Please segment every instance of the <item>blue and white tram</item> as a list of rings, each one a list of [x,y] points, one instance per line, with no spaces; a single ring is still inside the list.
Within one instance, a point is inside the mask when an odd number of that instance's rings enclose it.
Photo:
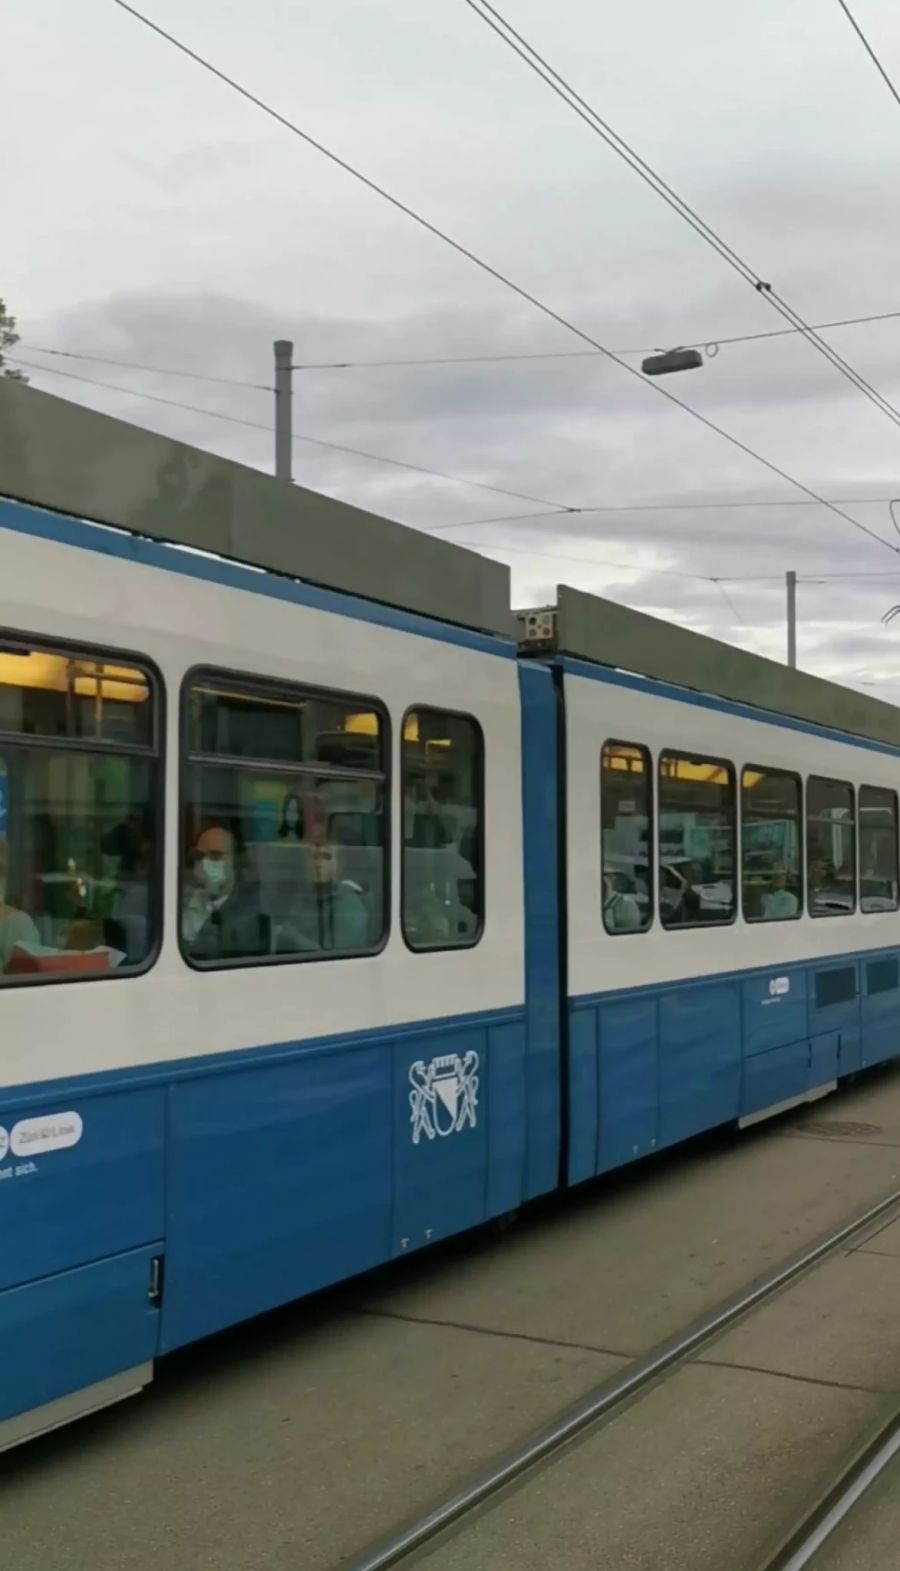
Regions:
[[[900,1053],[900,907],[897,791],[900,711],[565,589],[555,611],[528,616],[521,645],[496,602],[497,568],[374,519],[31,392],[0,384],[0,416],[20,423],[20,440],[1,449],[0,558],[0,1449],[142,1387],[163,1352],[722,1123],[746,1123],[828,1092],[845,1076]],[[258,518],[272,524],[252,568],[210,553],[246,555]],[[112,441],[129,461],[112,465],[107,492],[94,480]],[[160,496],[140,498],[133,473],[163,476]],[[436,611],[435,563],[447,573],[448,617]],[[321,514],[305,544],[292,535],[314,504]],[[202,499],[230,517],[224,547]],[[179,543],[153,543],[161,516]]]
[[[729,1121],[745,1124],[832,1091],[840,1078],[900,1053],[900,935],[897,784],[900,748],[566,656],[558,662],[566,715],[567,953],[568,1180],[578,1181]]]
[[[0,1446],[143,1385],[158,1353],[513,1208],[557,1183],[559,1136],[555,966],[529,960],[523,898],[522,713],[535,727],[530,747],[553,745],[554,695],[548,671],[519,669],[514,641],[414,616],[8,502],[0,505],[0,773],[3,890],[0,899]],[[545,824],[546,856],[555,857],[554,824]]]

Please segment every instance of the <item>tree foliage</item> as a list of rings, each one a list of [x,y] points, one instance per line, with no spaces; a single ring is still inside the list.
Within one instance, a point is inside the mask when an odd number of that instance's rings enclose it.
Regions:
[[[28,380],[22,372],[6,364],[6,356],[19,340],[19,336],[16,330],[16,320],[7,310],[4,300],[0,297],[0,375],[23,382]]]

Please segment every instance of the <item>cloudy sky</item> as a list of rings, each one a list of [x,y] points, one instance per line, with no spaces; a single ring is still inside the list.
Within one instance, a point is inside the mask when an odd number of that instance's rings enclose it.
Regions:
[[[530,354],[554,357],[445,366],[302,371],[296,375],[296,431],[588,511],[577,515],[509,518],[541,506],[297,441],[294,472],[300,482],[508,560],[517,604],[551,599],[555,583],[568,581],[780,658],[784,652],[784,571],[800,574],[800,664],[900,702],[900,624],[885,630],[879,618],[900,596],[900,558],[821,507],[795,505],[799,493],[611,363],[450,251],[106,0],[6,0],[1,118],[4,231],[0,291],[16,314],[33,384],[266,469],[272,463],[269,392],[50,356],[49,348],[270,384],[272,339],[292,338],[299,362]],[[783,322],[477,19],[464,0],[144,0],[147,14],[341,155],[635,366],[642,350],[770,331]],[[642,155],[809,323],[900,310],[900,112],[834,0],[670,1],[500,0],[506,16]],[[722,347],[703,369],[662,384],[824,497],[900,497],[900,430],[797,336]],[[900,407],[900,316],[893,321],[833,330],[827,338],[886,398]],[[856,17],[900,84],[900,12],[891,0],[852,0]],[[884,500],[856,501],[844,510],[900,547]],[[195,405],[195,413],[135,396],[138,391]],[[136,393],[62,379],[60,369]]]

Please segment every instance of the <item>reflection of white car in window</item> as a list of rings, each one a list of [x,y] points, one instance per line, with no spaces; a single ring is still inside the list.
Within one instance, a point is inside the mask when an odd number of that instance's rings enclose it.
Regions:
[[[852,890],[847,890],[837,887],[830,886],[821,888],[813,892],[811,902],[811,908],[814,913],[829,913],[834,914],[849,913],[853,911],[855,902]],[[884,909],[893,909],[889,904]]]
[[[860,878],[860,907],[865,912],[896,911],[898,907],[897,884],[889,877],[880,877],[876,872],[863,872]]]
[[[665,862],[660,868],[660,906],[663,916],[673,915],[682,904],[686,890],[690,887],[689,872],[692,866],[690,857]],[[731,882],[721,879],[714,879],[695,883],[693,887],[699,899],[699,909],[713,915],[724,916],[730,914],[733,904],[733,891]]]
[[[649,887],[647,863],[633,856],[615,852],[603,854],[603,870],[606,875],[612,875],[617,893],[634,896],[643,911],[649,906]]]

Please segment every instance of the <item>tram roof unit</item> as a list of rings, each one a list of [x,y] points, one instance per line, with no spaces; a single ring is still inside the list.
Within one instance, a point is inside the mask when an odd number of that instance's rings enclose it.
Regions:
[[[332,498],[24,385],[0,376],[0,496],[224,558],[418,614],[514,640],[517,632],[510,610],[510,569],[474,552]]]
[[[559,586],[556,606],[518,612],[522,652],[558,653],[802,722],[900,748],[900,708],[695,632],[576,589]]]

